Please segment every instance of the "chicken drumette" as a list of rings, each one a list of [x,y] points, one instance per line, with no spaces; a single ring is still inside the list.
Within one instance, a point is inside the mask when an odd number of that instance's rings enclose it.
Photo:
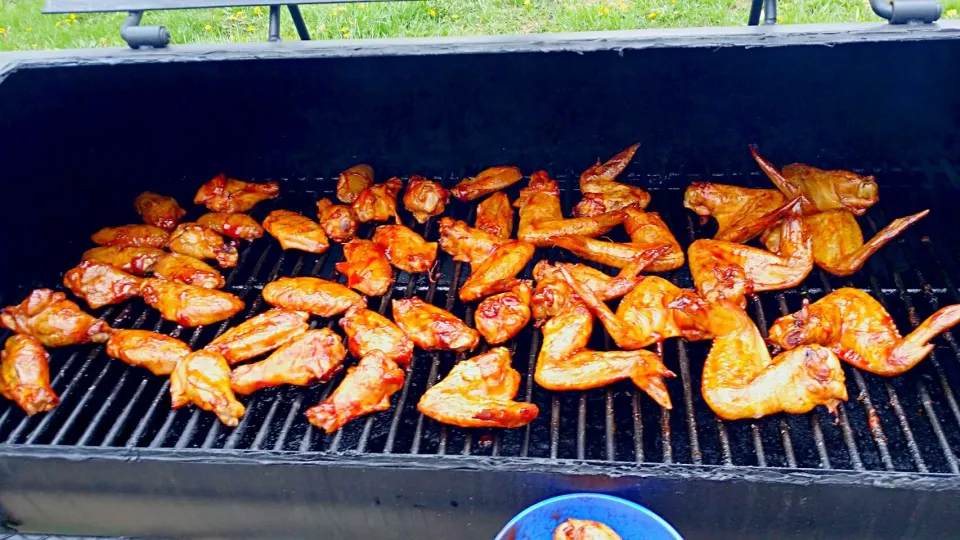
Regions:
[[[309,330],[309,313],[278,308],[274,308],[249,319],[232,328],[209,343],[204,349],[214,351],[222,355],[226,360],[231,365],[253,358],[287,344]]]
[[[179,360],[192,352],[189,346],[181,340],[151,331],[135,329],[122,329],[115,332],[106,343],[106,351],[109,356],[122,361],[130,365],[144,368],[156,375],[171,375]]]
[[[497,192],[478,204],[475,224],[476,228],[486,232],[500,239],[509,239],[513,231],[514,219],[514,213],[509,198],[505,193]]]
[[[241,299],[234,295],[222,291],[177,283],[154,278],[146,279],[141,289],[141,295],[146,303],[159,311],[164,319],[175,322],[185,327],[203,326],[228,319],[240,311],[245,305]]]
[[[262,201],[275,198],[279,195],[279,184],[275,182],[261,183],[251,183],[229,178],[224,174],[220,174],[202,186],[194,197],[194,204],[204,204],[212,212],[242,213],[250,211],[256,204]]]
[[[503,240],[481,230],[470,227],[464,222],[445,217],[440,220],[440,245],[443,250],[451,254],[454,260],[471,263],[471,274],[459,291],[459,298],[466,302],[476,301],[486,296],[510,290],[522,282],[514,276],[520,273],[534,255],[535,247],[528,242],[512,240]]]
[[[309,422],[329,433],[335,432],[354,419],[372,413],[390,409],[390,397],[404,385],[404,373],[393,360],[388,359],[379,349],[364,355],[357,366],[349,368],[342,382],[324,402],[309,409],[305,413]]]
[[[170,377],[171,408],[178,409],[192,402],[203,410],[215,413],[221,422],[230,427],[236,427],[245,412],[245,407],[237,401],[230,385],[230,369],[225,359],[214,351],[200,350],[190,354],[179,361]]]
[[[246,395],[261,389],[286,384],[301,386],[307,386],[316,382],[324,382],[341,369],[346,352],[339,336],[329,329],[323,328],[308,331],[276,350],[266,360],[237,367],[231,375],[231,385],[234,392],[241,395]]]
[[[225,280],[218,271],[203,261],[190,256],[173,253],[162,255],[153,270],[154,277],[189,285],[212,289],[219,289],[225,286]]]
[[[58,405],[60,399],[50,385],[49,366],[49,355],[38,340],[30,336],[17,334],[7,339],[3,350],[0,354],[0,395],[13,401],[28,415],[49,411]]]
[[[573,215],[577,217],[587,217],[598,216],[605,213],[630,208],[635,208],[642,211],[650,203],[650,194],[638,187],[626,185],[615,180],[629,164],[640,145],[636,144],[629,147],[603,164],[599,162],[589,168],[580,177],[580,187],[584,198],[573,208]]]
[[[419,273],[428,272],[435,263],[438,244],[434,242],[427,242],[422,236],[405,226],[397,224],[393,225],[382,225],[377,228],[373,236],[372,240],[384,253],[388,261],[394,266],[402,271],[413,273]]]
[[[367,188],[373,184],[374,172],[371,166],[364,164],[359,164],[343,171],[339,175],[336,190],[337,198],[342,202],[346,204],[352,204],[363,190]]]
[[[152,273],[159,260],[167,254],[162,250],[155,248],[111,246],[93,248],[86,251],[82,256],[82,261],[96,261],[111,265],[122,270],[139,276],[143,276]]]
[[[129,274],[110,265],[93,261],[85,261],[65,273],[63,281],[64,285],[79,298],[85,300],[92,309],[97,309],[106,305],[119,303],[138,295],[142,284],[142,278]]]
[[[339,243],[345,243],[350,241],[355,237],[359,223],[357,216],[352,207],[345,205],[337,205],[328,199],[324,198],[317,202],[318,216],[318,220],[326,235],[331,239]]]
[[[343,246],[344,261],[336,263],[335,270],[347,277],[347,286],[356,290],[367,296],[380,296],[386,293],[394,281],[393,270],[383,250],[376,244],[369,240],[353,240]]]
[[[439,350],[472,351],[479,344],[479,335],[477,331],[469,327],[460,319],[443,309],[424,302],[417,297],[393,300],[393,320],[413,341],[417,346],[425,350]]]
[[[211,212],[200,216],[197,220],[198,224],[209,228],[225,236],[238,240],[245,240],[250,241],[261,238],[264,234],[264,230],[257,221],[248,215],[241,213]]]
[[[450,190],[452,195],[462,201],[470,201],[505,188],[517,182],[523,177],[519,168],[511,166],[495,166],[484,170],[475,177],[464,179]]]
[[[519,219],[518,238],[540,247],[549,247],[554,245],[553,238],[564,235],[579,235],[594,237],[604,234],[624,221],[626,214],[621,211],[602,213],[591,217],[563,218],[558,185],[545,171],[539,171],[531,175],[529,186],[522,189],[519,198],[514,202],[514,206],[519,208]]]
[[[274,306],[297,311],[304,311],[320,317],[331,317],[343,313],[352,306],[365,307],[367,303],[359,294],[338,283],[312,277],[285,277],[266,284],[262,291],[263,298],[268,303]]]
[[[156,226],[169,231],[174,229],[187,212],[180,207],[174,198],[160,195],[152,192],[147,191],[139,195],[135,200],[134,205],[136,210],[147,224]]]
[[[169,249],[173,252],[192,257],[200,260],[209,259],[215,259],[221,268],[235,267],[238,262],[238,252],[236,246],[231,242],[225,241],[223,237],[210,228],[194,223],[180,223],[170,236]]]
[[[101,246],[145,247],[158,248],[166,247],[170,238],[170,233],[166,230],[153,225],[141,224],[112,227],[107,227],[99,230],[91,236],[92,241]]]
[[[114,331],[105,322],[82,311],[77,304],[67,299],[65,294],[48,289],[37,289],[32,291],[24,301],[17,305],[4,308],[0,313],[0,324],[12,331],[34,337],[45,347],[56,347],[89,343],[104,343]]]
[[[270,212],[263,222],[264,229],[279,241],[283,249],[295,249],[318,254],[323,253],[329,248],[329,241],[326,236],[323,229],[319,224],[300,214],[289,210],[275,210]]]
[[[514,337],[529,323],[531,316],[530,304],[533,291],[530,282],[522,282],[509,291],[488,297],[479,304],[475,313],[475,327],[488,343],[492,345],[501,344]]]
[[[451,193],[438,183],[413,174],[409,180],[403,199],[404,206],[420,224],[426,222],[430,217],[442,214],[448,201]]]
[[[410,337],[395,324],[384,316],[377,312],[353,306],[341,319],[339,324],[346,334],[349,352],[356,357],[361,358],[374,351],[380,351],[389,359],[401,365],[408,365],[412,357],[414,344]]]
[[[371,185],[360,192],[352,204],[355,212],[360,222],[364,223],[372,221],[383,222],[392,218],[399,224],[399,219],[397,215],[397,197],[402,188],[402,181],[394,177],[384,183]]]

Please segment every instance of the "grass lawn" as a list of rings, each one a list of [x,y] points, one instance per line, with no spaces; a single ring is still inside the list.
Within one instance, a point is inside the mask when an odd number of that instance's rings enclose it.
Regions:
[[[314,39],[332,39],[499,34],[678,27],[745,25],[750,0],[429,0],[391,3],[366,3],[320,6],[300,6]],[[0,50],[106,47],[125,46],[118,34],[124,14],[91,14],[41,15],[43,0],[0,0]],[[161,24],[169,27],[175,43],[266,41],[268,18],[266,7],[149,12],[144,19],[144,24]],[[780,0],[779,16],[781,23],[879,21],[865,0]],[[960,0],[943,0],[946,18],[957,18]],[[297,39],[288,15],[284,10],[283,35],[284,39]]]

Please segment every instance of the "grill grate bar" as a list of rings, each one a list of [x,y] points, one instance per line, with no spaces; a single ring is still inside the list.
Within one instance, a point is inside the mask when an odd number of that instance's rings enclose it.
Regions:
[[[534,371],[537,360],[537,353],[539,349],[540,332],[537,328],[530,331],[531,336],[526,377],[526,385],[524,399],[527,402],[532,402],[533,396]],[[520,454],[523,458],[529,456],[531,434],[533,422],[525,426],[521,447]],[[633,414],[637,414],[636,403]]]
[[[767,467],[767,460],[761,437],[760,426],[756,420],[750,423],[753,444],[759,467]],[[750,297],[750,303],[754,306],[756,319],[761,335],[764,339],[768,339],[768,330],[769,326],[761,303],[758,297],[754,293]]]

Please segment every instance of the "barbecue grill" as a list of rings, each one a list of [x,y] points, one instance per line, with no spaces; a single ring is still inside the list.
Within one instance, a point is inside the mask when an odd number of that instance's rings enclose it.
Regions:
[[[931,213],[847,279],[814,271],[801,287],[751,298],[747,310],[763,331],[775,318],[844,285],[865,289],[880,300],[905,332],[943,305],[960,302],[956,199],[960,190],[959,98],[960,24],[938,26],[898,28],[877,25],[751,28],[504,37],[177,47],[163,50],[15,53],[0,57],[0,118],[4,232],[0,239],[0,305],[19,302],[34,286],[54,286],[90,245],[88,235],[101,227],[138,221],[131,202],[144,189],[174,196],[196,216],[190,201],[197,187],[223,169],[237,178],[280,181],[282,195],[252,212],[258,220],[277,207],[315,214],[314,201],[333,193],[337,171],[362,161],[373,164],[378,179],[416,173],[451,184],[492,164],[517,164],[526,174],[544,168],[559,180],[566,212],[579,200],[578,176],[588,165],[638,140],[642,146],[623,179],[652,191],[653,203],[684,247],[714,232],[681,207],[683,189],[695,179],[767,187],[746,149],[751,142],[778,165],[796,161],[875,174],[882,199],[860,222],[868,236],[896,217],[930,207]],[[708,344],[669,340],[661,347],[665,363],[678,377],[667,381],[675,409],[666,412],[627,381],[589,392],[549,393],[531,379],[542,335],[530,327],[508,343],[523,379],[518,399],[536,402],[542,413],[527,428],[510,430],[463,429],[441,425],[417,413],[416,401],[464,355],[418,351],[390,410],[359,419],[329,437],[307,423],[302,411],[322,400],[343,377],[313,387],[265,389],[244,400],[249,412],[234,430],[194,407],[170,411],[167,380],[108,358],[100,345],[51,350],[52,384],[63,400],[54,411],[29,418],[9,402],[0,402],[0,512],[10,532],[191,537],[489,538],[520,509],[550,496],[577,491],[607,492],[635,500],[662,515],[687,538],[955,538],[960,505],[960,345],[948,331],[928,358],[905,375],[886,379],[844,366],[850,398],[834,417],[821,408],[807,415],[777,415],[754,421],[722,422],[706,407],[698,387]],[[267,309],[259,289],[277,276],[311,275],[336,280],[339,245],[320,255],[281,250],[276,241],[266,238],[242,246],[238,267],[226,273],[227,288],[247,301],[247,308],[228,322],[197,329],[179,328],[137,300],[94,312],[116,327],[157,330],[201,347],[225,329]],[[475,305],[459,303],[455,293],[470,271],[441,251],[438,276],[399,274],[390,293],[369,303],[383,313],[392,299],[416,295],[471,322]],[[475,205],[455,201],[445,214],[472,223]],[[429,240],[437,239],[437,217],[420,226],[406,215],[406,222]],[[666,276],[681,287],[693,286],[685,267]],[[574,260],[560,250],[548,249],[533,259]],[[591,348],[613,348],[598,325]],[[314,318],[314,325],[338,328],[334,320]]]

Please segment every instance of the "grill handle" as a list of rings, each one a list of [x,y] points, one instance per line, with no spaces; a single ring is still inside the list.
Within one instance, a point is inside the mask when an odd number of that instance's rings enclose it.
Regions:
[[[143,11],[131,11],[122,24],[120,30],[120,35],[127,43],[131,48],[136,49],[143,47],[147,47],[160,48],[165,47],[170,43],[171,35],[168,29],[163,26],[139,26],[141,20],[143,15]]]
[[[887,20],[892,24],[921,23],[932,23],[938,20],[942,13],[942,8],[938,0],[870,0],[871,7],[877,15]]]

